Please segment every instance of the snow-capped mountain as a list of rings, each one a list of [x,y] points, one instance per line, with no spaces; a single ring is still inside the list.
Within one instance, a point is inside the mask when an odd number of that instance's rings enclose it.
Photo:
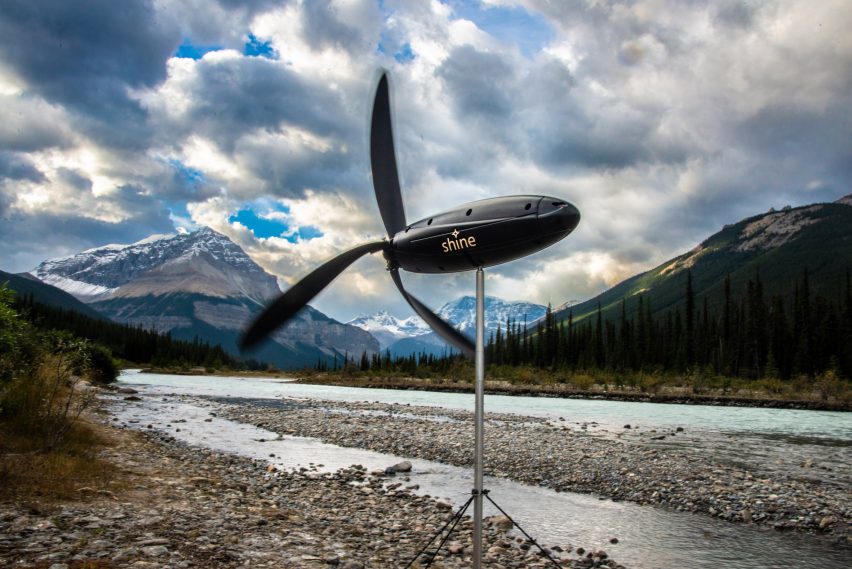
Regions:
[[[523,323],[524,321],[531,323],[545,315],[546,307],[525,301],[508,301],[492,296],[485,296],[485,329],[487,338],[489,332],[496,331],[499,327],[506,328],[506,323],[508,319]],[[464,296],[441,307],[436,313],[462,332],[471,335],[475,334],[475,319],[476,299],[472,296]]]
[[[224,235],[206,227],[192,233],[169,235],[155,235],[129,245],[108,245],[88,250],[74,255],[46,261],[37,266],[32,273],[41,280],[68,292],[84,302],[91,302],[117,296],[137,296],[141,294],[163,294],[176,291],[201,293],[221,297],[245,297],[262,304],[279,292],[276,279],[261,268],[237,245]]]
[[[446,344],[417,316],[400,319],[383,311],[371,316],[360,316],[348,323],[368,331],[379,340],[382,349],[389,349],[394,355],[405,355],[415,352],[423,352],[439,354],[446,348]],[[524,301],[508,301],[492,296],[485,296],[485,320],[486,338],[500,327],[505,330],[507,320],[531,323],[544,316],[547,307]],[[447,303],[438,310],[437,314],[462,332],[472,337],[475,333],[475,297],[465,296]]]
[[[403,319],[399,319],[385,311],[381,311],[372,316],[362,315],[346,323],[356,326],[372,334],[379,342],[383,350],[398,340],[429,334],[432,330],[416,315]]]
[[[40,279],[70,293],[113,320],[171,334],[174,338],[191,340],[197,337],[212,344],[218,344],[231,353],[238,353],[236,342],[241,331],[269,300],[280,293],[276,278],[261,268],[236,244],[227,237],[209,228],[204,228],[192,233],[173,235],[156,235],[130,245],[109,245],[92,249],[70,256],[43,262],[32,272]],[[339,358],[346,353],[358,355],[365,351],[373,353],[379,350],[379,342],[364,330],[338,322],[307,305],[287,326],[278,330],[252,357],[286,368],[312,366],[320,359]]]

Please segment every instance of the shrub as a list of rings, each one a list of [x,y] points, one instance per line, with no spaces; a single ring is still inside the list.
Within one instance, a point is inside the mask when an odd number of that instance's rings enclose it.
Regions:
[[[119,365],[108,348],[95,344],[88,344],[86,347],[88,364],[87,375],[94,383],[107,384],[116,381],[120,371]]]
[[[83,389],[81,376],[72,373],[80,357],[77,346],[44,356],[32,369],[18,375],[7,385],[2,395],[3,403],[3,417],[6,423],[12,430],[40,437],[44,449],[52,449],[61,445],[67,433],[83,412],[94,400],[94,392]]]

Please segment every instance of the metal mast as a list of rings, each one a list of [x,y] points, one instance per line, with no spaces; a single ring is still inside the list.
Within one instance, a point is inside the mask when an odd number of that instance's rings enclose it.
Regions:
[[[475,363],[475,412],[474,487],[473,564],[474,569],[481,569],[482,555],[482,541],[483,491],[484,422],[484,279],[484,273],[481,267],[476,270],[476,340]]]

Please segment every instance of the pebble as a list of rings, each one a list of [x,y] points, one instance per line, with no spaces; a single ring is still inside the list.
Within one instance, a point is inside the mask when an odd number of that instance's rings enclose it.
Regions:
[[[782,529],[826,535],[840,544],[852,539],[852,504],[844,478],[833,484],[794,476],[772,479],[759,463],[750,466],[716,462],[711,451],[701,455],[676,446],[664,447],[666,436],[653,429],[644,432],[627,423],[617,436],[587,432],[588,422],[572,429],[558,422],[527,416],[491,413],[486,416],[485,441],[485,473],[559,491],[589,493],[605,498],[666,507],[673,510],[700,513],[734,523],[749,523]],[[260,408],[242,404],[213,403],[187,395],[186,399],[196,405],[215,405],[218,415],[240,422],[248,423],[282,434],[315,438],[328,443],[429,460],[464,467],[472,466],[473,421],[471,412],[439,408],[380,403],[301,400],[299,406]],[[334,409],[346,420],[328,421],[328,409]],[[397,473],[394,466],[383,472],[390,477]],[[684,427],[676,427],[668,433],[685,433]],[[578,457],[579,464],[563,457]]]
[[[412,493],[401,482],[389,490],[384,477],[371,475],[359,464],[330,473],[269,470],[266,462],[187,446],[165,433],[149,430],[131,431],[112,428],[110,436],[119,442],[103,452],[101,458],[113,463],[131,479],[111,491],[115,498],[108,498],[97,491],[81,494],[79,500],[41,510],[8,503],[0,504],[0,566],[34,566],[61,569],[80,567],[184,568],[189,567],[276,567],[374,569],[404,566],[455,513],[450,504]],[[505,524],[493,519],[483,530],[491,566],[513,569],[550,567],[549,562],[506,536]],[[470,567],[472,520],[466,516],[454,530],[451,542],[440,551],[433,566],[449,569]],[[559,558],[563,567],[588,567],[586,560],[565,547]],[[610,559],[595,559],[595,567],[624,568]],[[360,489],[359,499],[353,500],[353,486]]]

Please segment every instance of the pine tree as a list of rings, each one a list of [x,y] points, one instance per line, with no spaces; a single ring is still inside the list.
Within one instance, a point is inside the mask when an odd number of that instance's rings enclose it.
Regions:
[[[691,269],[687,269],[687,274],[685,300],[685,367],[691,367],[695,362],[695,304],[692,275]]]

